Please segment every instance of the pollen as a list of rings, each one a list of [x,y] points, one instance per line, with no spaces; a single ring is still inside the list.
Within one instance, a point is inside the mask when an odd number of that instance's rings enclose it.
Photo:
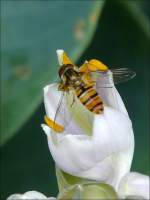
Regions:
[[[66,53],[63,53],[63,64],[74,64],[72,62],[69,58]]]
[[[89,65],[88,66],[91,71],[98,71],[96,70],[104,71],[108,71],[108,67],[100,61],[95,59],[93,59],[88,62]]]
[[[48,126],[56,132],[61,133],[64,131],[64,127],[63,126],[58,124],[51,119],[45,115],[44,118],[45,121]]]

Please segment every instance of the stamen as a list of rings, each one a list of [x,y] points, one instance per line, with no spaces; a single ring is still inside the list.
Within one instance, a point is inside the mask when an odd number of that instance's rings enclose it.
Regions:
[[[73,65],[72,61],[70,60],[66,53],[63,53],[63,64],[72,64]]]
[[[64,127],[58,124],[45,115],[44,118],[45,121],[48,126],[55,131],[59,133],[63,132],[64,131]]]
[[[88,62],[88,67],[90,70],[91,71],[98,71],[96,70],[103,71],[108,71],[108,67],[100,61],[95,59],[93,59]]]

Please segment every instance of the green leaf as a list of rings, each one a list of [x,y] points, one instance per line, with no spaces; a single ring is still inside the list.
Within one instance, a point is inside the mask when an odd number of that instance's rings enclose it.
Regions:
[[[131,16],[139,26],[143,32],[145,37],[149,39],[150,39],[150,24],[148,16],[146,15],[145,8],[148,7],[149,7],[148,2],[144,1],[132,1],[128,0],[126,1],[119,1],[117,2],[121,4],[121,6],[122,6],[126,9]]]
[[[8,141],[26,121],[40,103],[42,98],[42,88],[47,84],[56,80],[58,68],[57,65],[56,49],[63,48],[75,62],[77,60],[88,45],[96,28],[98,19],[103,7],[104,1],[58,1],[32,1],[1,1],[2,19],[1,32],[2,50],[2,61],[1,59],[2,73],[1,77],[2,85],[1,119],[1,145]]]

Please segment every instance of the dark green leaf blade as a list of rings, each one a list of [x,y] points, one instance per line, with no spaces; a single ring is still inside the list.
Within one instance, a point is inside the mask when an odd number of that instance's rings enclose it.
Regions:
[[[2,1],[2,36],[1,34],[2,42],[2,59],[1,63],[2,69],[2,73],[1,77],[2,83],[1,122],[2,127],[1,132],[1,144],[3,144],[12,137],[34,111],[41,101],[42,97],[42,88],[47,84],[55,80],[58,71],[56,53],[56,49],[62,48],[76,61],[89,43],[96,27],[97,21],[102,10],[104,1],[83,2],[77,1],[70,2],[66,1],[13,1]]]

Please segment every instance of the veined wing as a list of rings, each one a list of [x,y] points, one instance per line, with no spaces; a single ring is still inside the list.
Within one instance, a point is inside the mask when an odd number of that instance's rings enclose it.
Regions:
[[[134,78],[136,74],[135,72],[128,68],[115,68],[117,69],[112,69],[106,72],[102,72],[98,71],[96,72],[92,72],[90,73],[93,83],[100,82],[101,87],[112,87],[113,84],[117,84],[121,83],[126,82]]]
[[[132,79],[136,76],[136,73],[130,69],[128,68],[119,68],[115,69],[111,69],[111,71],[113,75],[113,80],[115,84],[126,82]]]
[[[64,129],[64,124],[62,118],[62,111],[61,106],[63,105],[64,93],[61,93],[61,94],[57,103],[55,101],[54,104],[54,108],[56,108],[56,112],[55,110],[52,118],[49,118],[49,116],[45,115],[44,119],[47,125],[53,130],[58,133],[59,133],[63,132],[65,128]]]
[[[69,91],[70,92],[61,92],[59,99],[56,104],[56,102],[54,102],[54,106],[56,109],[54,114],[53,119],[51,119],[47,116],[45,116],[45,121],[49,127],[55,131],[56,132],[60,133],[64,131],[68,126],[72,118],[72,114],[74,113],[69,111],[71,107],[74,107],[74,98],[73,93]]]

